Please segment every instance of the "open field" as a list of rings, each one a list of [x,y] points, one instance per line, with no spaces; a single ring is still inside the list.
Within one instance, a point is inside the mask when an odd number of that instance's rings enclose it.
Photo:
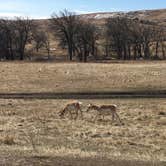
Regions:
[[[0,166],[121,166],[166,166],[166,58],[165,54],[166,50],[166,9],[160,9],[158,10],[144,10],[124,12],[103,12],[83,14],[79,11],[78,15],[66,10],[63,11],[58,14],[53,13],[50,19],[34,19],[23,17],[13,18],[1,18],[0,21]],[[53,7],[48,1],[45,7],[43,2],[40,6],[44,12],[40,14],[38,2],[34,3],[32,11],[26,11],[33,5],[19,1],[21,2],[11,2],[14,6],[16,15],[23,13],[26,6],[25,13],[38,16],[47,14],[48,9],[52,11]],[[74,105],[77,110],[82,109],[83,119],[79,114],[78,119],[71,118],[68,113],[64,118],[63,114],[67,109],[63,109],[70,102],[73,113]],[[12,4],[8,1],[6,6],[6,4],[1,3],[3,10],[0,15],[8,14],[12,16],[13,13],[10,8],[5,13],[5,7]],[[99,3],[93,3],[93,10],[96,8],[100,12]],[[117,115],[121,120],[112,122],[113,115]],[[93,110],[86,112],[92,108],[96,108],[101,116],[95,116],[98,114]],[[112,116],[103,116],[104,113],[112,113]],[[22,8],[21,12],[17,12],[16,8]],[[88,1],[81,6],[85,8]],[[37,15],[34,13],[36,4],[37,6],[36,11]],[[83,60],[88,63],[79,63]],[[61,8],[62,4],[59,6],[57,2],[57,7]],[[77,104],[72,101],[77,99]],[[79,9],[75,3],[75,9]],[[69,6],[67,2],[64,6]],[[97,106],[90,105],[95,103]],[[146,7],[146,3],[142,6]],[[116,104],[117,106],[109,104]]]
[[[66,93],[70,94],[75,93],[99,93],[100,95],[108,93],[131,93],[158,92],[159,94],[166,91],[166,61],[155,61],[147,62],[138,62],[94,63],[83,64],[81,63],[34,63],[18,62],[12,63],[8,62],[0,63],[0,165],[57,165],[67,166],[71,165],[86,166],[100,165],[108,166],[112,165],[117,166],[140,166],[144,165],[151,166],[166,166],[166,102],[165,98],[140,98],[116,99],[93,99],[84,96],[81,100],[84,104],[82,108],[84,112],[84,119],[72,120],[68,118],[64,119],[59,118],[58,113],[69,100],[64,100],[62,95],[60,100],[51,99],[37,100],[38,96],[32,100],[28,99],[3,99],[3,94],[21,94],[26,95],[35,93],[39,95],[47,94]],[[95,115],[95,112],[87,113],[85,111],[88,103],[105,104],[114,104],[118,105],[118,113],[125,125],[120,126],[117,122],[111,123],[111,117],[106,117],[104,120],[98,119],[95,123],[93,119]]]
[[[155,61],[153,62],[131,62],[121,63],[123,62],[106,64],[92,63],[83,64],[81,63],[18,63],[0,63],[0,93],[18,93],[53,92],[110,92],[117,91],[121,92],[126,91],[137,91],[166,90],[166,62]]]
[[[84,120],[79,119],[75,121],[67,118],[65,119],[60,119],[57,113],[62,109],[68,100],[8,100],[0,99],[0,158],[2,165],[12,165],[20,165],[24,162],[24,165],[50,165],[96,165],[96,161],[100,165],[120,165],[150,165],[157,165],[165,166],[166,156],[166,99],[129,99],[89,100],[81,100],[84,104],[81,110],[85,111],[87,103],[108,104],[118,104],[118,113],[124,123],[123,127],[119,125],[116,122],[112,123],[111,118],[107,117],[103,120],[99,119],[95,123],[92,119],[93,113],[84,113]]]

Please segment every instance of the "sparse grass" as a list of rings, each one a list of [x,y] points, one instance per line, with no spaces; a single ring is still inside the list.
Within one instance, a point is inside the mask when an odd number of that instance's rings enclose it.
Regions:
[[[90,63],[86,64],[78,63],[22,63],[0,63],[0,93],[23,92],[29,93],[32,92],[94,92],[99,91],[103,92],[112,91],[136,91],[161,90],[165,90],[166,86],[166,62],[155,61],[153,62],[123,62],[108,64],[100,64]]]
[[[126,99],[102,100],[81,100],[84,104],[83,111],[86,109],[86,105],[90,102],[92,103],[103,104],[113,103],[118,105],[118,112],[125,125],[120,127],[117,123],[111,123],[111,118],[108,117],[103,120],[99,120],[95,122],[91,119],[92,113],[88,114],[84,112],[84,119],[73,120],[67,119],[60,119],[57,113],[63,107],[67,100],[4,100],[0,99],[0,134],[4,136],[7,132],[10,135],[15,135],[14,140],[15,144],[9,146],[5,144],[0,144],[0,156],[4,156],[9,154],[14,156],[25,157],[42,156],[54,158],[58,157],[71,157],[83,159],[84,158],[92,158],[110,159],[114,158],[120,160],[143,161],[157,163],[160,161],[166,161],[166,151],[165,147],[166,143],[166,133],[165,126],[166,118],[165,114],[161,113],[166,111],[166,103],[165,99]],[[27,138],[27,130],[31,137]],[[14,116],[11,112],[15,112]]]
[[[93,100],[81,100],[84,104],[83,111],[85,111],[87,103],[104,104],[114,104],[118,105],[118,113],[125,125],[119,126],[117,122],[112,123],[111,118],[107,117],[103,120],[93,121],[93,113],[84,113],[84,119],[73,120],[67,119],[60,119],[58,113],[69,100],[28,100],[0,99],[0,164],[9,165],[14,162],[20,164],[24,161],[26,166],[30,163],[48,165],[55,165],[55,163],[59,165],[74,165],[73,162],[78,163],[75,165],[96,165],[96,161],[100,165],[110,165],[110,161],[114,165],[122,166],[145,165],[151,166],[164,165],[161,161],[166,161],[166,128],[166,103],[165,99],[127,99]],[[129,62],[110,64],[100,64],[90,63],[86,64],[78,63],[12,63],[0,63],[0,93],[4,93],[57,92],[94,92],[123,91],[166,90],[166,62],[162,62],[137,62],[129,63]]]

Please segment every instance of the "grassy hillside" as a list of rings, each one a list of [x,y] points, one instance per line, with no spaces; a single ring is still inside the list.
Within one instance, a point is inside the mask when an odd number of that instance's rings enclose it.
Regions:
[[[110,18],[114,17],[125,16],[125,17],[134,19],[135,18],[139,18],[141,20],[147,20],[157,22],[161,24],[162,25],[166,25],[166,9],[161,9],[159,10],[148,10],[142,11],[124,12],[106,12],[98,13],[86,14],[80,15],[81,18],[87,20],[93,21],[96,25],[103,25],[105,22],[106,18]],[[39,25],[44,29],[44,28],[48,28],[49,22],[50,21],[46,19],[42,19],[40,20],[36,20]]]

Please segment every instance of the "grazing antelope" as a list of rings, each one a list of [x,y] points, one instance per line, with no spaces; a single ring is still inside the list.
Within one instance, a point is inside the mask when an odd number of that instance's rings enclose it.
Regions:
[[[89,104],[88,107],[87,112],[91,111],[89,110],[93,110],[97,111],[97,116],[96,114],[95,121],[99,116],[103,116],[104,119],[104,116],[112,115],[112,121],[116,120],[115,119],[119,121],[119,123],[123,124],[122,123],[121,120],[119,116],[116,111],[117,110],[117,106],[115,105],[103,105],[99,106],[91,104]]]
[[[77,101],[73,101],[68,103],[67,104],[64,109],[59,112],[59,116],[62,118],[64,118],[65,114],[70,114],[71,119],[77,119],[80,111],[81,117],[82,119],[83,117],[81,109],[82,102]],[[72,116],[75,115],[75,117]]]

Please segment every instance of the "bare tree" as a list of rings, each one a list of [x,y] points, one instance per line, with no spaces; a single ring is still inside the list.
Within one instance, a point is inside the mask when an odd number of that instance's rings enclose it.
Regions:
[[[77,26],[79,21],[79,17],[74,13],[70,12],[66,10],[62,11],[61,11],[59,15],[55,14],[52,15],[51,24],[52,22],[52,29],[54,30],[55,34],[55,36],[59,38],[61,46],[63,47],[67,46],[69,58],[71,60],[73,59],[74,45],[74,38],[77,31]]]
[[[166,46],[165,42],[162,42],[162,53],[163,59],[166,59],[166,55],[165,54],[166,50]],[[165,39],[165,41],[166,41],[166,40]]]
[[[31,33],[32,21],[33,20],[26,19],[19,17],[18,17],[13,20],[9,20],[5,19],[0,20],[0,47],[1,51],[6,55],[4,57],[8,60],[13,60],[17,58],[17,57],[19,53],[19,59],[22,60],[24,59],[25,47],[28,42],[30,38]]]
[[[8,60],[14,60],[14,43],[15,35],[13,26],[13,22],[9,20],[5,19],[1,19],[3,20],[0,20],[0,45],[1,55],[3,54],[4,56],[0,58],[6,58]]]
[[[164,26],[162,29],[161,36],[160,40],[161,44],[162,55],[163,59],[166,59],[166,54],[165,56],[166,48],[166,29]]]
[[[124,17],[119,17],[117,18],[111,18],[107,19],[106,25],[106,29],[107,39],[112,47],[112,49],[116,51],[118,56],[118,59],[124,59],[124,60],[128,59],[128,51],[130,56],[131,35],[130,32],[130,20]]]
[[[40,48],[44,47],[45,39],[45,32],[40,30],[35,30],[37,29],[33,30],[33,37],[34,43],[34,47],[36,50],[38,52]]]
[[[164,31],[160,28],[162,27],[157,26],[156,23],[148,21],[144,21],[136,19],[129,19],[122,17],[118,18],[109,18],[107,21],[106,25],[106,29],[107,39],[110,46],[117,54],[118,55],[118,59],[131,59],[132,55],[135,61],[138,58],[143,58],[148,59],[152,58],[152,48],[155,47],[155,58],[158,59],[160,58],[158,54],[159,52],[159,48],[162,48],[163,58],[165,57],[165,51],[164,47],[165,39],[163,38],[164,34]]]
[[[48,33],[45,33],[45,39],[44,46],[47,51],[48,59],[50,59],[50,38]]]
[[[83,60],[85,63],[87,60],[87,58],[90,54],[96,58],[97,57],[96,52],[96,41],[98,37],[97,28],[92,24],[88,22],[80,21],[79,27],[77,33],[76,32],[75,43],[75,50],[76,50],[80,60],[81,61]]]
[[[151,56],[150,51],[150,47],[151,45],[153,32],[150,26],[146,25],[143,25],[142,28],[142,35],[141,33],[142,37],[143,44],[142,42],[143,46],[143,50],[145,59],[150,59]]]
[[[155,28],[154,26],[153,36],[153,40],[155,44],[155,53],[154,57],[155,59],[159,59],[162,57],[160,56],[159,55],[159,48],[161,51],[163,59],[165,59],[165,50],[166,46],[164,46],[166,39],[165,34],[166,36],[166,33],[164,29],[164,28],[156,26]]]
[[[26,19],[21,17],[17,17],[15,21],[14,22],[13,21],[16,35],[16,42],[19,55],[20,60],[23,60],[24,58],[25,51],[25,47],[31,37],[32,22],[33,21],[27,18]]]

